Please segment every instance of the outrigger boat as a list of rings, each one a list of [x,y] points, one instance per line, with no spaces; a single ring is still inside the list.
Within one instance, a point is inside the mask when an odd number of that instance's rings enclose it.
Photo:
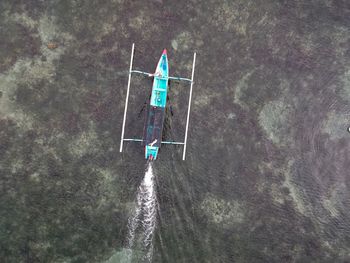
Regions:
[[[183,160],[185,160],[187,140],[192,93],[194,72],[196,56],[196,53],[194,53],[192,72],[191,79],[180,77],[173,77],[169,76],[169,68],[166,48],[164,49],[157,65],[155,73],[149,73],[132,69],[134,50],[134,43],[132,46],[128,83],[126,97],[120,147],[120,153],[123,149],[123,141],[141,142],[145,149],[145,158],[148,160],[153,160],[157,159],[159,150],[162,144],[183,145]],[[186,126],[184,142],[168,141],[162,141],[162,135],[165,113],[167,99],[168,85],[169,80],[185,81],[190,83],[190,90]],[[150,77],[154,77],[150,101],[148,105],[143,134],[143,139],[138,139],[135,138],[129,139],[124,138],[124,135],[129,94],[131,79],[131,75],[134,73],[142,74]]]

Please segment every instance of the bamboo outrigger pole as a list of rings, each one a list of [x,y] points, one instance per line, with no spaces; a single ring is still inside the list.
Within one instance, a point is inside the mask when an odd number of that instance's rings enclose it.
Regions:
[[[132,70],[133,59],[134,53],[134,42],[132,45],[132,49],[130,62],[130,66],[128,80],[127,92],[125,105],[124,114],[122,130],[121,137],[120,148],[120,152],[122,152],[123,147],[124,135],[126,119],[127,110],[128,106],[129,93],[130,87],[131,78]]]
[[[187,138],[189,122],[190,111],[191,105],[192,93],[194,74],[195,65],[196,57],[196,53],[194,53],[193,64],[192,71],[191,82],[190,89],[189,100],[188,107],[187,118],[186,125],[185,136],[184,143],[183,156],[183,160],[185,160],[186,150],[187,142]]]

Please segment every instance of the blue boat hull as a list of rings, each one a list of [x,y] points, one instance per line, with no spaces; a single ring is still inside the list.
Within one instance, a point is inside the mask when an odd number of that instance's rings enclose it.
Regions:
[[[165,49],[158,63],[154,77],[150,102],[147,112],[147,116],[145,121],[143,137],[143,142],[145,146],[145,159],[155,160],[157,158],[159,149],[161,145],[166,103],[167,98],[168,78],[168,63],[166,51]]]

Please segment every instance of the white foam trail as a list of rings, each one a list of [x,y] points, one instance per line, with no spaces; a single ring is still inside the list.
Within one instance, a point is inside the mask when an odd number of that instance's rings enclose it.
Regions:
[[[142,202],[141,197],[141,195],[137,194],[137,201],[135,209],[132,216],[129,218],[128,223],[128,230],[127,243],[127,247],[131,249],[133,247],[135,236],[135,232],[139,222],[139,220],[141,209]]]
[[[153,171],[152,164],[150,163],[144,179],[143,184],[140,185],[143,191],[143,204],[142,208],[143,218],[142,225],[144,230],[143,237],[143,243],[146,254],[146,258],[151,262],[153,250],[153,237],[156,224],[156,215],[157,203],[154,182],[154,175]]]
[[[153,163],[149,162],[146,170],[144,178],[140,185],[138,189],[137,196],[137,203],[133,215],[129,220],[128,225],[127,248],[129,249],[128,258],[129,263],[132,257],[132,248],[134,247],[135,239],[135,235],[138,235],[137,231],[139,226],[141,227],[139,235],[142,237],[142,247],[144,254],[143,260],[149,262],[152,260],[153,248],[153,240],[154,232],[156,225],[156,219],[158,203],[157,203],[155,187],[154,174],[152,164]]]

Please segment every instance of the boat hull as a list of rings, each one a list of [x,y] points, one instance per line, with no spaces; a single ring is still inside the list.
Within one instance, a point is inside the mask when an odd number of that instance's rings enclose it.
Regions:
[[[165,113],[166,102],[167,98],[168,78],[168,63],[166,51],[165,49],[158,63],[154,77],[150,102],[148,107],[147,114],[145,121],[143,137],[143,142],[145,146],[145,158],[148,159],[155,160],[157,157],[160,146],[161,148],[162,135]]]

